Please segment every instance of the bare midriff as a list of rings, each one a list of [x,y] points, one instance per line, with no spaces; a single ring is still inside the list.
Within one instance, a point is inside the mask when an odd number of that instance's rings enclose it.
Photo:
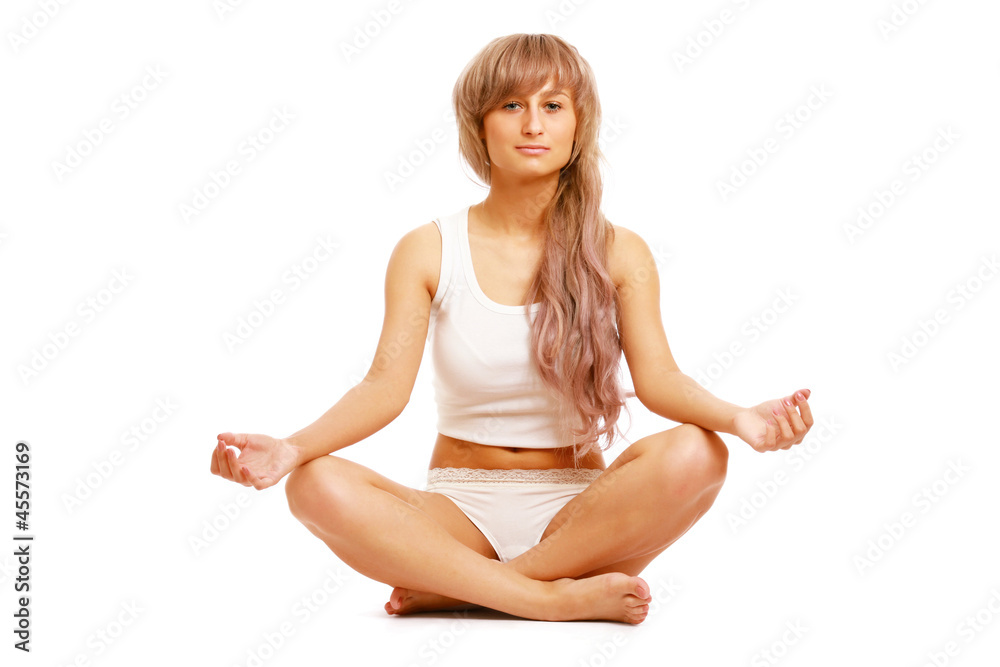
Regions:
[[[435,445],[428,468],[530,469],[574,468],[572,447],[550,448],[543,449],[508,447],[481,444],[455,438],[438,433]],[[579,464],[580,468],[607,469],[601,451],[592,451],[580,459]]]

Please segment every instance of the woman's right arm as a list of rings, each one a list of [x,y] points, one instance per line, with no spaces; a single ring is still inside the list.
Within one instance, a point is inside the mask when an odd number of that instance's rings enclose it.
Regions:
[[[272,485],[295,467],[363,440],[392,422],[408,404],[423,355],[428,330],[432,293],[436,288],[440,262],[440,238],[433,222],[408,232],[397,243],[389,259],[385,281],[385,310],[382,331],[371,367],[363,380],[346,392],[342,398],[312,424],[280,440],[264,437],[271,441],[257,448],[273,450],[280,460],[267,462],[271,469],[261,483],[263,471],[255,471],[253,466],[261,457],[257,455],[247,457],[246,435],[242,444],[239,435],[225,438],[225,444],[233,445],[242,451],[238,458],[230,449],[229,461],[213,462],[212,472],[219,468],[223,477],[258,488]],[[248,476],[242,470],[243,464],[250,464]],[[218,448],[212,456],[221,456]]]
[[[438,235],[433,222],[405,234],[396,245],[389,259],[384,286],[385,308],[381,335],[371,367],[362,381],[353,387],[333,406],[313,423],[288,437],[289,443],[299,451],[298,465],[339,450],[367,438],[393,421],[408,404],[423,355],[427,335],[432,297],[428,261],[438,253]]]

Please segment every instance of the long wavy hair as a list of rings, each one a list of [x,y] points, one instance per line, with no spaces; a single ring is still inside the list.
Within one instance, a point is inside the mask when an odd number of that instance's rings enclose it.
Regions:
[[[615,233],[600,209],[603,186],[599,162],[606,161],[598,145],[601,111],[593,70],[576,48],[552,34],[515,34],[493,39],[465,67],[454,86],[453,101],[459,134],[459,152],[485,186],[492,182],[486,143],[479,135],[485,114],[506,102],[511,94],[535,92],[553,77],[557,87],[570,91],[577,123],[571,159],[560,171],[556,193],[544,201],[525,201],[525,214],[541,214],[547,230],[540,267],[528,291],[528,304],[542,301],[531,327],[531,353],[545,387],[559,400],[561,425],[574,433],[574,467],[594,446],[607,451],[620,434],[617,424],[622,406],[628,409],[619,375],[622,348],[618,330],[619,298],[608,268],[608,255]],[[606,438],[606,446],[600,447],[599,439]],[[524,315],[531,320],[528,305]]]

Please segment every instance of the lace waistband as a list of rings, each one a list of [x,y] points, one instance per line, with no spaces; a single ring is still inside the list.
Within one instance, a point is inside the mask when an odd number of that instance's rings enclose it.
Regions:
[[[454,484],[507,484],[511,483],[564,484],[591,484],[603,471],[599,469],[582,468],[534,469],[489,469],[467,468],[433,468],[428,471],[427,481],[429,485],[439,482]]]

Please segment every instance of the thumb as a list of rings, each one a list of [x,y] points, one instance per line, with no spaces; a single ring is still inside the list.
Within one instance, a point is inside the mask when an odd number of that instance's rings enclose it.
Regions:
[[[237,448],[241,451],[246,447],[249,441],[247,434],[242,433],[240,434],[234,434],[230,432],[225,432],[217,435],[217,437],[227,446],[233,446]]]

